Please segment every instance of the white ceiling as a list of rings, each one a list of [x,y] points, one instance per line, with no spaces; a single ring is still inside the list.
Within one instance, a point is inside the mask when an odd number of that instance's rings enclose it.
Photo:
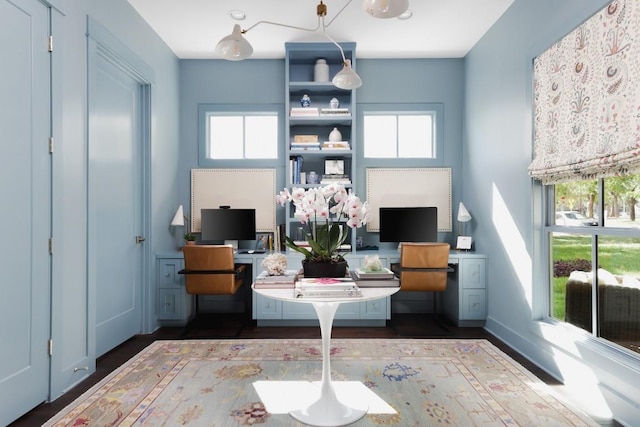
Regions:
[[[357,57],[362,58],[454,58],[463,57],[515,0],[410,0],[410,7],[414,16],[408,20],[373,18],[361,11],[361,0],[354,0],[327,29],[327,33],[337,41],[353,41],[357,43]],[[318,0],[128,0],[178,57],[184,59],[211,59],[218,58],[214,51],[216,43],[223,37],[231,33],[234,24],[239,23],[244,30],[259,21],[270,21],[307,28],[315,28],[318,21],[316,10]],[[290,41],[326,41],[321,30],[310,32],[264,24],[260,24],[244,35],[254,48],[253,58],[284,58],[284,43]],[[325,22],[329,23],[349,0],[324,0],[328,10]],[[238,23],[229,16],[230,10],[240,10],[246,12],[246,19]]]

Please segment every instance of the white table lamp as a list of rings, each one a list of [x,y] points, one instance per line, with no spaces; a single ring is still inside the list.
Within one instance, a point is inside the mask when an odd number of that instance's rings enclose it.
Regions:
[[[462,228],[464,223],[471,221],[472,217],[462,202],[460,202],[459,205],[457,218],[458,224],[458,238],[457,242],[456,249],[469,250],[471,249],[472,238],[469,236],[462,235]]]

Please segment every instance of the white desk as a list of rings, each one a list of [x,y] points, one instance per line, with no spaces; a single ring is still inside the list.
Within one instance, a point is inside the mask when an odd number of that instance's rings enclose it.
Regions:
[[[362,297],[328,298],[295,298],[293,289],[257,289],[252,285],[254,292],[269,298],[300,303],[312,304],[318,317],[320,325],[322,341],[322,369],[321,390],[319,399],[306,408],[291,411],[290,416],[303,423],[314,426],[341,426],[353,423],[365,415],[368,408],[355,408],[347,406],[338,400],[331,380],[330,359],[330,344],[333,321],[336,311],[341,303],[355,303],[387,297],[399,291],[399,287],[385,288],[380,287],[374,288],[361,288]]]

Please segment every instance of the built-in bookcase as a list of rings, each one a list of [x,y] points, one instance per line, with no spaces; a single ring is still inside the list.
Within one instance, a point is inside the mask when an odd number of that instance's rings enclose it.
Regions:
[[[285,74],[285,96],[286,124],[285,128],[286,154],[288,161],[286,184],[288,188],[299,187],[308,188],[321,185],[330,179],[339,181],[348,188],[355,188],[356,170],[356,128],[354,122],[356,115],[356,91],[339,89],[330,82],[314,82],[314,68],[318,59],[324,59],[329,66],[329,80],[342,69],[343,60],[339,49],[331,42],[326,43],[286,43]],[[300,223],[293,218],[294,206],[287,206],[285,232],[295,240]],[[355,43],[339,43],[344,51],[345,57],[351,61],[353,69],[356,69]],[[329,135],[336,127],[342,136],[339,143],[327,144],[330,140]],[[310,172],[315,172],[318,178],[318,183],[308,183]],[[310,98],[310,105],[304,108],[300,102],[305,94]],[[347,242],[355,249],[355,231]],[[337,99],[340,105],[337,109],[331,105],[331,99]],[[344,169],[342,174],[335,173],[335,165]],[[327,178],[323,175],[334,175]]]

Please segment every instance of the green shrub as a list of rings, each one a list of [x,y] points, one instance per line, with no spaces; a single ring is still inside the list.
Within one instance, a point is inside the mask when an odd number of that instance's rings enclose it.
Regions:
[[[591,271],[591,261],[584,259],[573,259],[571,260],[562,260],[554,261],[554,270],[553,277],[568,277],[572,271]]]

